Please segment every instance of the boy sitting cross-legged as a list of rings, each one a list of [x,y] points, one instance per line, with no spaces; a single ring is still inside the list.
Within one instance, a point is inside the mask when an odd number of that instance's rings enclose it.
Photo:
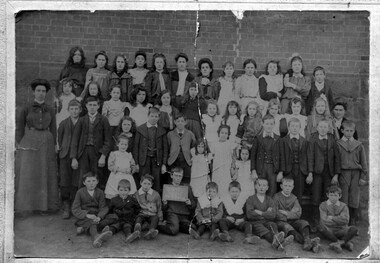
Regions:
[[[308,222],[304,220],[300,219],[302,211],[302,209],[296,196],[292,192],[294,185],[294,178],[283,178],[280,186],[282,191],[275,194],[273,198],[275,202],[277,207],[276,222],[279,230],[284,232],[286,236],[292,235],[297,242],[303,244],[303,249],[307,251],[311,250],[315,253],[319,252],[320,247],[319,242],[319,237],[310,239],[310,226]]]
[[[243,242],[251,244],[255,244],[260,239],[256,236],[252,235],[252,225],[246,221],[245,215],[246,205],[246,197],[240,195],[241,191],[241,187],[239,182],[234,181],[229,184],[229,193],[230,195],[223,198],[224,212],[223,218],[219,221],[219,225],[221,232],[219,237],[222,241],[229,242],[233,241],[228,231],[229,229],[236,228],[241,231],[244,231],[245,238]]]

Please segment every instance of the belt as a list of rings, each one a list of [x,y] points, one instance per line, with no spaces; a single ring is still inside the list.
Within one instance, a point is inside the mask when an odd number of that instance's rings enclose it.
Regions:
[[[29,127],[29,130],[35,130],[42,131],[46,131],[49,129],[38,129],[34,127]]]
[[[258,97],[256,96],[244,96],[241,98],[254,98],[254,99]]]

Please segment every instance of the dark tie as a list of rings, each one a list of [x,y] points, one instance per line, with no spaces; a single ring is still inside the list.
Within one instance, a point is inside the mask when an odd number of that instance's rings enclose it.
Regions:
[[[179,137],[182,138],[183,133],[181,132],[179,132]]]
[[[145,192],[145,201],[149,201],[147,200],[148,194],[148,192]]]

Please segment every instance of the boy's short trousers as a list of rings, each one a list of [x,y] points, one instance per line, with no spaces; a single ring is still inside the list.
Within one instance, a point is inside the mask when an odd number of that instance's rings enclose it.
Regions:
[[[285,235],[287,235],[290,231],[294,231],[295,230],[300,233],[302,233],[302,230],[306,227],[310,226],[308,222],[306,220],[298,219],[297,220],[279,221],[276,222],[278,227],[279,231],[284,231]]]
[[[259,236],[260,238],[267,234],[268,233],[272,233],[277,231],[277,225],[273,221],[261,220],[259,221],[253,221],[249,222],[252,224],[252,233],[255,235]]]

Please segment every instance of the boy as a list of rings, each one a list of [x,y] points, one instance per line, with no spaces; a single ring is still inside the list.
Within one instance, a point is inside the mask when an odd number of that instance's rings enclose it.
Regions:
[[[125,241],[129,243],[133,242],[135,239],[140,238],[141,233],[137,230],[132,233],[131,234],[132,228],[135,224],[136,215],[140,213],[140,206],[134,195],[129,195],[131,188],[131,183],[125,179],[121,179],[118,184],[118,195],[112,198],[109,205],[109,210],[110,214],[104,219],[100,225],[100,227],[104,226],[103,232],[109,230],[114,234],[121,230],[125,233]]]
[[[105,166],[106,158],[110,151],[111,139],[111,129],[108,120],[105,116],[98,114],[99,102],[97,98],[93,97],[88,97],[86,100],[86,107],[88,112],[89,113],[79,119],[74,131],[71,144],[70,157],[72,160],[71,165],[74,170],[78,169],[78,161],[79,159],[81,175],[90,171],[96,174],[102,174],[102,169],[98,169]],[[100,188],[104,189],[107,181],[106,176],[100,176]]]
[[[342,123],[346,121],[345,114],[347,110],[347,103],[343,102],[336,102],[333,107],[333,117],[334,133],[336,137],[337,140],[341,139],[343,135],[343,128]],[[356,140],[358,140],[358,135],[356,129],[352,137]]]
[[[153,175],[154,181],[154,190],[161,193],[161,186],[160,173],[165,173],[168,153],[168,149],[167,138],[165,129],[157,125],[157,123],[160,117],[160,113],[159,109],[153,107],[148,110],[148,122],[137,127],[135,139],[134,140],[133,157],[137,164],[137,168],[139,171],[140,177],[146,174],[150,174]]]
[[[268,114],[263,117],[263,133],[255,137],[251,151],[251,173],[253,178],[265,178],[269,183],[269,187],[268,194],[272,197],[277,191],[277,181],[280,181],[282,177],[282,171],[279,171],[280,165],[280,157],[279,136],[273,133],[273,129],[275,122],[274,116]]]
[[[194,237],[195,239],[199,239],[206,229],[206,228],[210,229],[211,234],[209,238],[213,241],[219,236],[220,232],[218,228],[218,221],[222,218],[223,214],[223,204],[218,196],[218,185],[214,182],[208,182],[206,186],[206,193],[200,197],[198,199],[196,210],[195,212],[198,224],[199,225],[198,230],[191,228],[190,231],[190,235]]]
[[[246,200],[241,194],[241,188],[240,183],[236,181],[232,181],[229,185],[229,192],[230,196],[226,196],[223,200],[222,199],[224,208],[223,218],[219,221],[219,225],[221,232],[219,236],[222,241],[227,242],[232,242],[233,240],[229,234],[228,230],[235,228],[241,231],[243,231],[245,236],[244,243],[255,244],[259,238],[252,235],[252,225],[245,220]]]
[[[280,140],[280,170],[283,171],[285,177],[294,179],[294,188],[293,193],[298,199],[298,201],[302,201],[304,186],[305,179],[308,173],[308,164],[307,155],[308,143],[305,138],[300,135],[301,121],[297,118],[291,118],[288,123],[289,134]]]
[[[195,225],[190,223],[196,204],[195,198],[194,197],[190,186],[186,186],[188,187],[188,199],[184,202],[163,200],[163,209],[166,215],[166,223],[158,226],[158,230],[169,235],[177,235],[179,231],[182,233],[189,234],[190,227],[196,229]],[[174,167],[170,175],[172,180],[172,185],[177,186],[184,185],[182,182],[184,171],[182,167]]]
[[[61,122],[58,129],[58,142],[57,149],[59,153],[59,166],[60,186],[61,198],[63,205],[63,219],[69,219],[70,217],[71,204],[75,196],[78,186],[80,183],[79,174],[79,170],[73,170],[71,166],[70,149],[73,132],[78,122],[80,111],[81,113],[81,106],[80,102],[74,99],[69,102],[68,107],[68,111],[70,116]]]
[[[355,123],[351,121],[346,121],[342,123],[344,136],[337,143],[339,151],[341,163],[341,173],[339,177],[339,184],[342,190],[342,196],[341,201],[348,205],[350,213],[350,225],[356,225],[356,221],[358,216],[358,212],[360,196],[360,186],[366,183],[368,169],[367,168],[366,156],[364,147],[362,143],[354,139],[353,135],[354,135],[356,128]]]
[[[316,227],[318,224],[318,214],[319,210],[318,207],[321,201],[322,193],[326,192],[329,185],[338,183],[338,175],[340,172],[340,164],[338,148],[333,135],[327,133],[329,129],[329,122],[326,120],[320,120],[317,126],[317,133],[312,134],[309,143],[307,158],[308,158],[308,166],[309,174],[306,180],[306,184],[312,184],[312,198],[313,214],[315,218],[313,223]]]
[[[93,246],[97,248],[101,247],[103,242],[109,239],[112,235],[112,231],[105,231],[99,234],[97,229],[98,225],[108,212],[108,208],[105,203],[105,199],[103,191],[96,187],[98,183],[97,175],[92,172],[88,172],[83,175],[83,183],[85,186],[78,190],[75,197],[72,207],[72,212],[74,216],[78,219],[75,223],[77,227],[77,235],[89,232],[93,239]]]
[[[321,97],[322,97],[328,102],[328,106],[331,111],[331,108],[334,104],[334,98],[332,88],[332,82],[329,81],[325,79],[326,77],[325,69],[320,66],[316,66],[313,71],[314,81],[312,81],[310,91],[305,102],[306,113],[306,117],[310,115],[316,98]]]
[[[311,250],[315,253],[318,253],[319,249],[320,249],[319,238],[310,239],[310,226],[308,222],[304,220],[300,219],[302,213],[302,209],[296,196],[292,192],[294,185],[294,179],[290,178],[284,177],[281,182],[280,186],[282,190],[281,192],[275,194],[274,198],[273,198],[276,205],[277,212],[276,217],[276,222],[279,230],[284,232],[285,236],[292,235],[297,242],[303,245],[303,249],[307,251]]]
[[[272,244],[272,247],[281,251],[284,250],[284,247],[292,242],[294,238],[292,235],[289,236],[284,239],[284,232],[278,232],[277,225],[273,221],[276,216],[276,207],[273,199],[269,196],[265,194],[268,189],[268,180],[264,178],[258,178],[255,183],[256,192],[255,195],[249,197],[246,202],[246,216],[248,220],[252,225],[253,230],[253,234],[265,239]]]
[[[175,117],[174,122],[176,126],[175,130],[171,131],[167,134],[169,149],[170,149],[169,153],[168,164],[169,166],[178,167],[182,167],[184,172],[182,182],[186,184],[190,184],[191,172],[191,156],[190,149],[194,146],[196,142],[194,134],[190,131],[185,128],[186,123],[186,119],[184,115],[180,114]]]
[[[161,205],[161,199],[160,194],[156,191],[152,189],[154,179],[151,175],[147,174],[142,176],[140,181],[141,187],[135,194],[135,196],[141,208],[140,212],[137,216],[134,231],[138,231],[141,232],[141,227],[145,221],[150,223],[149,227],[149,231],[143,236],[147,239],[154,239],[158,234],[157,226],[159,222],[162,222],[163,218],[162,210]]]
[[[339,201],[341,197],[341,190],[338,186],[334,185],[329,187],[327,193],[328,200],[321,203],[319,207],[320,213],[320,232],[327,238],[334,242],[329,244],[329,247],[338,253],[342,253],[342,247],[350,251],[353,251],[354,245],[350,240],[358,233],[358,229],[354,226],[348,226],[349,218],[349,211],[347,205]],[[343,241],[342,241],[337,238],[343,238]]]

